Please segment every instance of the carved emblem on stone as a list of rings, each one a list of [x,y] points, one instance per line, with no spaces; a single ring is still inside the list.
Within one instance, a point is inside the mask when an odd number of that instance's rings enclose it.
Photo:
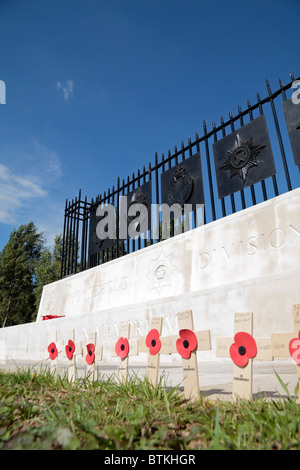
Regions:
[[[264,147],[265,149],[265,145],[254,145],[252,136],[249,140],[242,141],[239,135],[237,133],[236,138],[235,146],[231,149],[227,150],[227,159],[220,169],[225,170],[229,170],[231,178],[237,175],[245,182],[250,168],[257,167],[259,162],[256,159],[259,154]]]
[[[172,255],[164,256],[163,251],[157,259],[153,260],[151,268],[147,276],[148,281],[149,279],[150,285],[149,290],[155,289],[159,295],[165,286],[171,286],[172,280],[173,275],[176,269],[176,267],[171,263],[173,262],[169,259]]]

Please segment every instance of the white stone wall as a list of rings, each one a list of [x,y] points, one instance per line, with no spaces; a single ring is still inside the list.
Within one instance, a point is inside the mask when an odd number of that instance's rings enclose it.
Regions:
[[[110,346],[117,340],[119,324],[130,321],[132,336],[136,338],[147,333],[151,316],[164,316],[163,335],[177,333],[177,311],[193,309],[195,330],[210,329],[212,340],[212,351],[198,353],[199,360],[215,360],[215,340],[217,336],[230,336],[233,332],[233,320],[235,311],[252,311],[254,318],[254,335],[269,336],[273,333],[293,331],[293,303],[300,303],[300,188],[273,199],[139,251],[46,286],[44,288],[36,323],[0,329],[0,361],[15,360],[43,360],[51,330],[56,329],[59,339],[64,339],[71,328],[75,328],[77,340],[85,341],[87,335],[97,329],[100,340],[104,347],[104,361],[111,361]],[[42,321],[42,315],[66,315],[59,319]],[[138,360],[146,361],[144,356]]]

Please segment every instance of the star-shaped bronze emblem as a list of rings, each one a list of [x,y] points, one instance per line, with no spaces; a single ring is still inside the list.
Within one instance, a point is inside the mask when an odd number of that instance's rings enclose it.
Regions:
[[[246,180],[249,170],[254,167],[258,167],[257,157],[265,145],[254,145],[252,136],[249,140],[242,141],[239,135],[237,133],[235,144],[233,148],[227,151],[227,158],[224,164],[219,169],[230,171],[230,178],[237,175],[244,181]]]

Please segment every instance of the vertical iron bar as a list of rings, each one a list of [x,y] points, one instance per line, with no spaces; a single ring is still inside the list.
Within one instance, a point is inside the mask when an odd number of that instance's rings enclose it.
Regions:
[[[66,232],[66,218],[67,204],[67,200],[66,198],[64,217],[64,222],[63,233],[62,246],[61,265],[61,280],[65,275],[65,248],[66,238],[65,240]]]
[[[285,92],[283,83],[281,79],[279,79],[279,82],[281,90],[282,97],[283,101],[286,101],[286,94]]]
[[[74,205],[77,198],[76,196],[75,199],[72,199],[72,207],[71,212],[72,216],[71,220],[71,224],[70,243],[71,248],[70,251],[71,255],[70,260],[70,274],[73,274],[73,270],[74,252],[74,222],[75,218],[74,211]]]
[[[135,238],[131,238],[132,250],[134,253],[136,250],[136,242]],[[131,185],[132,183],[132,191],[134,191],[135,187],[135,173],[133,173],[132,176]]]
[[[222,215],[223,217],[226,216],[226,211],[224,197],[223,197],[220,199],[221,201]],[[224,121],[223,116],[221,116],[221,125],[223,138],[226,134],[225,135]],[[214,142],[217,142],[217,135],[215,122],[213,122],[214,138]]]
[[[102,261],[103,263],[107,261],[108,259],[108,252],[109,248],[106,248],[106,250],[103,249],[102,252]],[[103,198],[102,200],[104,208],[107,201],[106,195],[106,191],[104,191],[103,194]]]
[[[183,213],[179,221],[179,222],[181,225],[181,227],[179,233],[182,233],[182,228],[184,225],[184,229],[188,230],[186,231],[190,230],[189,217],[189,213],[185,215]],[[186,157],[185,158],[184,143],[182,140],[181,145],[182,157],[182,161],[185,161]],[[190,138],[189,140],[189,145],[190,143]],[[173,230],[173,234],[175,233]]]
[[[85,270],[86,266],[86,247],[85,236],[87,228],[86,225],[87,225],[86,220],[86,207],[87,197],[85,197],[85,201],[83,204],[83,220],[82,225],[81,244],[81,271]]]
[[[193,156],[192,155],[192,145],[191,138],[189,135],[188,139],[189,151],[189,157]]]
[[[279,196],[277,195],[279,194],[278,189],[276,175],[272,175],[272,179],[273,185],[275,196]],[[259,93],[257,93],[257,101],[259,105],[260,116],[264,114],[261,102],[261,99]]]
[[[67,267],[66,274],[69,275],[70,273],[70,263],[71,245],[71,234],[72,224],[71,207],[71,203],[69,200],[68,213],[68,223],[67,234],[68,252]]]
[[[174,148],[175,160],[175,165],[178,165],[178,152],[176,144]],[[169,167],[171,167],[171,161],[169,164]]]
[[[138,251],[141,247],[141,232],[139,232],[138,243]],[[140,181],[141,179],[140,170],[138,170],[138,181],[137,183],[139,188],[141,186]],[[140,225],[140,229],[141,231],[141,227]]]
[[[275,107],[274,102],[272,97],[272,93],[269,81],[267,79],[266,81],[267,87],[270,98],[270,100],[273,116],[280,148],[286,179],[287,184],[289,192],[292,188],[287,163],[281,134],[279,124]]]
[[[71,267],[71,274],[74,274],[75,268],[74,263],[76,256],[75,252],[74,254],[75,248],[75,235],[76,217],[76,211],[77,201],[77,197],[76,195],[72,209],[73,222],[72,223],[72,248]]]
[[[127,232],[127,253],[131,252],[130,251],[130,241],[128,233],[128,224],[127,222],[128,220],[126,215]],[[130,179],[128,175],[127,180],[127,186],[126,197],[128,197],[128,193],[130,192]],[[128,201],[127,200],[126,210],[127,212],[128,202]]]
[[[116,256],[116,252],[114,250],[114,246],[116,243],[116,238],[114,238],[112,243],[111,254],[113,260]],[[112,205],[114,208],[115,211],[114,192],[115,194],[114,184],[112,188],[111,201],[108,202],[113,204]],[[115,230],[117,231],[117,218],[116,216],[116,221],[113,222],[116,223],[116,225]]]
[[[230,195],[232,210],[232,212],[235,213],[236,211],[235,203],[234,194],[232,194]],[[231,127],[231,131],[233,132],[235,130],[233,120],[232,112],[230,111],[229,110],[229,115],[231,122],[230,121]],[[242,192],[241,194],[242,202],[243,202]],[[225,132],[225,129],[224,130]]]
[[[215,204],[214,200],[214,196],[212,180],[211,167],[210,163],[209,148],[208,143],[207,130],[206,121],[203,121],[204,135],[205,139],[206,157],[208,174],[210,191],[211,206],[212,212],[212,220],[216,220]]]
[[[184,144],[183,140],[182,142],[181,140],[181,147],[182,157],[182,161],[186,160],[185,159]]]
[[[154,244],[153,243],[152,235],[152,231],[154,227],[152,225],[153,220],[152,219],[152,213],[151,211],[150,220],[150,234],[149,232],[150,239],[150,245]],[[149,179],[151,186],[151,195],[152,193],[152,171],[151,162],[149,162],[148,170],[149,174]],[[152,212],[152,197],[151,200],[151,205],[150,209]]]
[[[119,234],[120,226],[119,228],[120,218],[119,214],[120,208],[119,204],[120,188],[120,177],[118,177],[117,182],[117,201],[116,220],[116,233],[117,237],[116,238],[116,256],[118,259],[119,255],[119,242],[120,242],[119,238],[120,232]]]
[[[158,168],[158,156],[156,151],[155,156],[155,182],[156,198],[156,202],[158,208],[159,206],[159,187]],[[158,241],[162,240],[161,239],[161,232],[160,221],[159,210],[158,212],[158,219],[157,221],[158,225],[157,230],[158,228]]]
[[[121,244],[121,249],[122,257],[125,253],[125,241],[126,240],[122,239]],[[122,196],[124,196],[125,192],[125,181],[123,178],[122,183]],[[126,248],[127,250],[127,247]]]
[[[254,187],[253,185],[250,185],[251,194],[252,198],[252,204],[255,205],[256,205],[256,198],[255,194]],[[238,110],[240,118],[240,123],[241,127],[244,126],[244,122],[242,114],[241,106],[239,104],[238,109]],[[243,198],[245,202],[244,194],[244,191],[242,189],[243,193]]]
[[[195,229],[196,225],[196,206],[192,211],[192,228],[194,227]],[[191,138],[189,135],[188,139],[189,151],[189,157],[191,157],[193,153],[192,152],[192,145]],[[200,165],[201,163],[201,158],[200,160]]]
[[[143,235],[144,239],[143,243],[143,247],[146,247],[147,245],[148,235],[149,229],[148,222],[147,225],[147,232]],[[143,169],[143,179],[142,184],[145,184],[146,182],[146,169],[144,164]],[[147,223],[149,219],[148,216],[148,211],[147,213]],[[148,209],[149,211],[149,208]]]
[[[76,241],[75,246],[75,273],[77,273],[77,269],[78,257],[77,259],[78,253],[78,245],[79,247],[78,239],[79,229],[80,213],[81,195],[81,188],[79,191],[78,201],[77,220],[76,228],[75,241]]]
[[[112,242],[112,246],[108,248],[107,249],[107,261],[112,260],[113,258],[113,244]],[[110,187],[107,192],[107,205],[109,205],[111,201],[111,198]]]
[[[196,149],[198,154],[198,151],[200,155],[201,167],[203,170],[202,165],[202,161],[200,149],[200,145],[198,132],[196,132],[195,135],[197,143],[196,144]],[[206,207],[204,203],[203,220],[203,224],[206,224]],[[203,191],[204,193],[204,189],[203,187]],[[195,220],[195,224],[196,226],[196,222]],[[204,187],[204,184],[203,185]]]
[[[265,201],[267,200],[267,196],[266,189],[265,181],[263,179],[261,182],[262,189],[264,200]],[[252,112],[250,100],[248,99],[247,101],[249,112],[250,121],[253,121],[253,112]]]

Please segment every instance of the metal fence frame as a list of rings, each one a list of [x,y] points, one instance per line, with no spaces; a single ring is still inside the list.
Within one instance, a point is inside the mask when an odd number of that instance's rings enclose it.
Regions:
[[[279,195],[300,186],[299,181],[300,165],[295,173],[296,165],[293,158],[283,116],[282,108],[276,108],[276,100],[286,101],[295,90],[292,86],[296,80],[291,72],[291,81],[286,85],[279,79],[279,89],[272,93],[270,83],[266,79],[267,91],[267,96],[261,100],[259,93],[256,101],[253,105],[247,99],[247,107],[243,110],[239,105],[237,114],[230,113],[227,121],[221,116],[219,126],[213,121],[211,130],[208,130],[206,121],[203,121],[203,134],[200,138],[197,132],[193,141],[189,136],[187,146],[182,141],[180,150],[175,146],[173,154],[169,149],[167,158],[163,153],[160,160],[156,152],[154,164],[149,163],[147,167],[124,180],[117,179],[117,185],[88,202],[86,197],[82,199],[80,189],[78,197],[70,201],[66,200],[64,218],[61,278],[106,262],[157,242],[161,241],[161,226],[158,221],[156,240],[152,238],[150,232],[146,239],[127,240],[120,240],[118,228],[114,247],[103,250],[91,257],[88,256],[89,222],[91,210],[100,204],[111,204],[115,206],[117,217],[117,228],[119,224],[119,198],[149,181],[152,187],[153,203],[160,205],[160,174],[199,152],[201,156],[205,204],[202,224],[206,224],[218,219]],[[281,173],[221,199],[216,194],[216,177],[213,163],[211,145],[227,135],[236,130],[254,119],[256,114],[261,115],[265,114],[268,122],[268,128],[273,138],[272,147],[277,170],[281,168]],[[194,211],[190,228],[197,227],[197,219]],[[174,234],[172,226],[170,236]]]

